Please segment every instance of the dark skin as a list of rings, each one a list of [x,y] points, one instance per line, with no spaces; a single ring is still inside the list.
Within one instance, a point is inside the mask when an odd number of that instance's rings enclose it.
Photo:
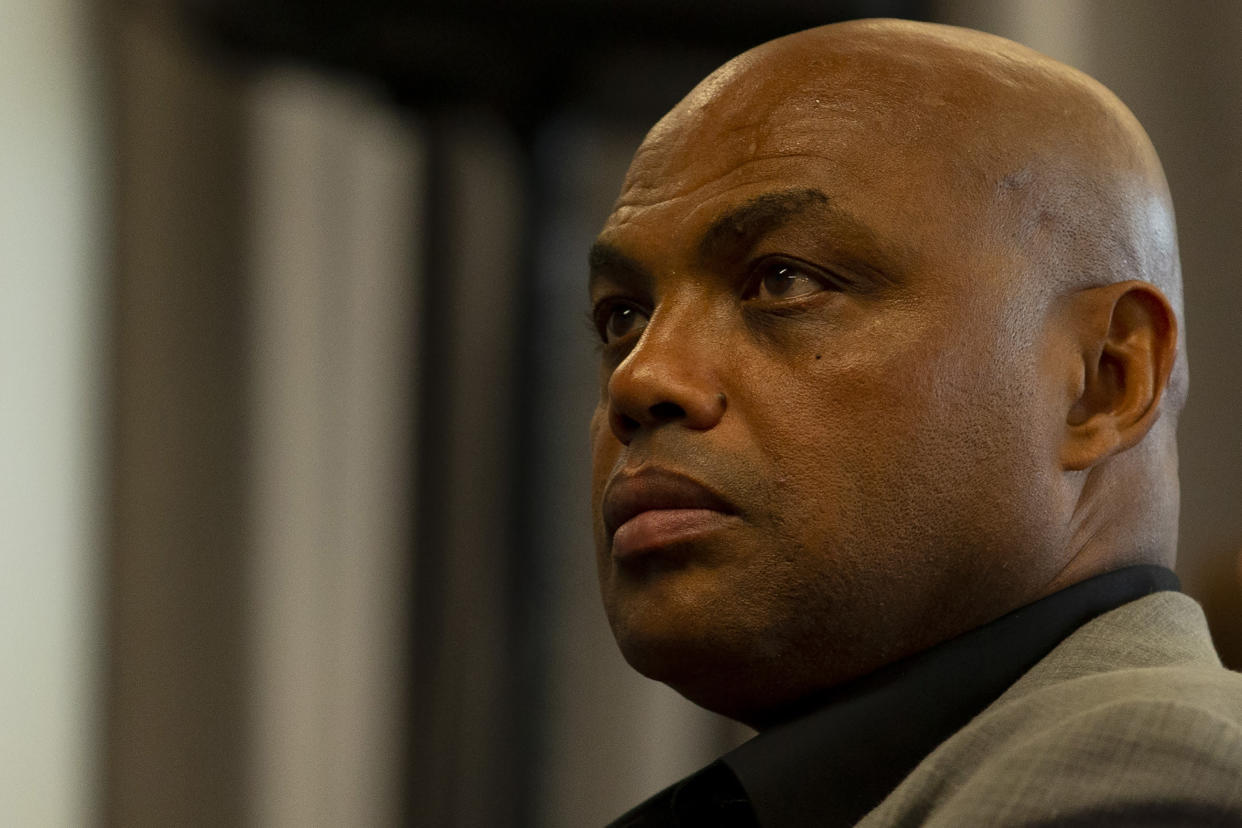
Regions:
[[[653,129],[635,156],[620,197],[591,254],[591,303],[601,338],[601,395],[591,426],[598,564],[605,607],[622,652],[634,667],[708,708],[760,728],[779,722],[816,694],[957,635],[1086,577],[1136,562],[1171,562],[1176,539],[1177,489],[1173,428],[1186,385],[1177,321],[1180,286],[1171,207],[1159,162],[1133,116],[1098,84],[1025,48],[980,33],[896,21],[858,21],[804,32],[757,47],[711,75]]]

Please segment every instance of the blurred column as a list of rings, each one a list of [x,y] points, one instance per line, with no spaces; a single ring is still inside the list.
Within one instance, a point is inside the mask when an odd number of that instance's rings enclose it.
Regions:
[[[224,66],[209,62],[182,36],[165,3],[114,0],[100,9],[113,66],[117,110],[113,119],[116,253],[111,340],[114,371],[110,455],[107,742],[104,762],[106,824],[122,826],[238,824],[243,814],[245,709],[243,580],[248,548],[246,482],[247,338],[242,259],[245,214],[242,155],[241,78]]]
[[[0,728],[0,825],[80,826],[96,822],[102,633],[100,629],[102,473],[104,306],[104,170],[101,59],[85,4],[60,0],[0,0],[0,454],[4,466],[0,479]]]
[[[533,333],[522,295],[524,207],[523,160],[505,123],[481,111],[438,115],[429,125],[427,206],[429,245],[424,280],[426,308],[421,331],[423,374],[420,392],[420,473],[415,597],[413,705],[407,816],[414,825],[496,827],[520,824],[530,759],[517,735],[535,713],[522,705],[514,676],[524,643],[515,626],[514,573],[532,566],[515,531],[521,410],[518,403],[523,369],[516,344]]]
[[[294,827],[310,825],[386,826],[398,823],[402,802],[410,572],[411,403],[418,380],[414,322],[418,309],[416,270],[421,241],[418,204],[421,152],[418,132],[365,90],[307,72],[267,72],[249,95],[252,271],[252,446],[254,549],[249,563],[250,685],[250,817],[253,825]]]

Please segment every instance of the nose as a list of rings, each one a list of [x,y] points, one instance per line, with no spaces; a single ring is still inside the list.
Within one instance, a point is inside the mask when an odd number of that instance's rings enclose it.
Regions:
[[[634,348],[611,374],[607,384],[610,426],[617,439],[627,446],[641,431],[676,424],[699,431],[709,430],[721,422],[728,400],[719,380],[718,362],[724,349],[713,338],[700,319],[683,319],[680,325],[675,317],[657,312],[648,323]]]

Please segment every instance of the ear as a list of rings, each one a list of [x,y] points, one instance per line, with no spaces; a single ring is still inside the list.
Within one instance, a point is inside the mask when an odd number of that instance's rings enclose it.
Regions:
[[[1156,287],[1141,281],[1129,281],[1081,291],[1072,295],[1069,322],[1081,369],[1078,385],[1071,397],[1060,455],[1061,466],[1067,470],[1084,470],[1139,443],[1159,418],[1159,403],[1167,386],[1176,356],[1178,337],[1176,316],[1167,298]]]

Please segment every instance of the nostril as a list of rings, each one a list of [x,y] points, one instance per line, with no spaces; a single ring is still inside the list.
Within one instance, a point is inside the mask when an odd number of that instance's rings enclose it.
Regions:
[[[679,405],[675,403],[665,401],[652,405],[649,409],[652,418],[657,421],[664,422],[686,418],[686,411]]]
[[[628,443],[629,438],[642,426],[637,420],[623,413],[614,410],[611,417],[612,429],[615,435],[624,442]]]

